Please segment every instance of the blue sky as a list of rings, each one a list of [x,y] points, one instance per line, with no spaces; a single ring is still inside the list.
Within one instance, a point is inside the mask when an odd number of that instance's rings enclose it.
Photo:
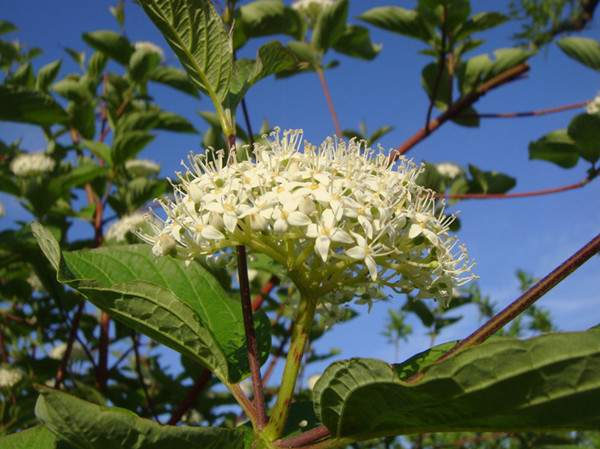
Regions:
[[[520,267],[536,276],[544,275],[594,236],[600,228],[600,179],[583,189],[551,196],[512,200],[466,201],[452,207],[461,214],[462,228],[459,235],[476,261],[482,289],[501,305],[507,304],[519,293],[514,271]],[[420,70],[430,59],[416,53],[423,47],[417,41],[372,29],[373,40],[383,44],[383,51],[374,62],[365,62],[334,55],[342,64],[326,74],[343,128],[355,127],[364,119],[371,130],[388,123],[396,128],[380,142],[386,147],[395,147],[423,125],[427,107],[426,97],[420,86]],[[566,126],[576,111],[542,117],[507,120],[486,120],[477,130],[448,124],[408,154],[417,161],[472,163],[484,169],[505,172],[519,179],[515,191],[524,191],[573,183],[584,178],[586,168],[581,162],[575,169],[564,170],[545,162],[528,160],[528,144],[547,132]],[[113,2],[65,0],[50,2],[39,0],[4,1],[1,17],[20,26],[18,37],[25,44],[43,47],[46,53],[36,61],[41,65],[57,58],[63,59],[62,74],[77,69],[63,51],[66,46],[82,50],[81,32],[99,29],[116,29],[116,23],[107,10]],[[600,75],[571,61],[553,44],[532,59],[528,77],[489,93],[476,105],[479,112],[509,112],[556,106],[593,98],[600,90]],[[315,143],[333,132],[333,127],[316,75],[307,74],[282,81],[265,80],[249,93],[248,102],[254,127],[258,129],[263,119],[282,128],[303,128],[307,139]],[[560,327],[566,330],[584,329],[600,323],[598,284],[600,277],[600,258],[595,257],[539,302],[552,311]],[[363,356],[393,360],[394,350],[380,333],[389,306],[393,301],[375,306],[371,313],[335,329],[319,343],[321,348],[343,347],[342,357]],[[199,136],[161,133],[142,156],[161,162],[165,176],[171,174],[190,150],[199,150]],[[167,89],[156,89],[156,103],[187,117],[201,130],[204,125],[197,112],[212,109],[207,99],[197,101]],[[127,1],[127,35],[132,40],[151,40],[168,49],[162,38],[136,5]],[[43,147],[42,136],[25,126],[0,122],[0,138],[6,141],[22,136],[26,148],[37,150]],[[472,55],[512,45],[510,36],[517,29],[512,25],[506,25],[486,34],[487,44]],[[477,317],[469,312],[466,318],[441,337],[445,339],[463,337],[477,326]],[[353,0],[350,15],[355,17],[368,7],[390,4],[409,5],[413,2]],[[417,335],[401,347],[402,358],[426,347],[429,339]],[[9,213],[0,223],[0,228],[23,216],[14,203],[2,196]],[[485,0],[476,2],[478,11],[505,7],[508,2]],[[597,18],[585,35],[600,38]],[[169,61],[176,59],[169,50]]]

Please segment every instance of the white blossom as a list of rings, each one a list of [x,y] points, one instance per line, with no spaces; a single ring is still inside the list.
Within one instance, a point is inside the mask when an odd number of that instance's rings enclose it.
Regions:
[[[245,245],[250,253],[262,253],[285,267],[298,287],[319,296],[323,304],[344,302],[354,298],[373,297],[373,288],[381,292],[386,286],[404,292],[418,291],[419,296],[447,300],[452,297],[452,290],[475,277],[466,251],[448,232],[453,218],[445,215],[433,192],[418,185],[416,180],[422,169],[403,157],[391,164],[386,154],[366,147],[364,142],[353,140],[346,142],[329,137],[319,147],[306,143],[301,150],[302,131],[293,130],[282,133],[278,130],[253,148],[254,161],[235,156],[241,152],[232,152],[227,162],[223,152],[211,152],[211,156],[191,155],[185,172],[178,174],[179,182],[174,184],[174,199],[160,201],[167,217],[152,223],[152,232],[139,232],[140,238],[153,245],[154,255],[164,255],[179,248],[178,255],[190,261],[199,256],[229,254],[237,245]]]
[[[0,369],[0,388],[10,388],[12,387],[21,381],[24,375],[23,371],[17,368],[14,368],[2,366]]]
[[[129,174],[135,177],[143,177],[154,176],[160,172],[160,165],[152,160],[140,159],[133,159],[125,162],[125,168]]]
[[[460,175],[463,171],[461,167],[455,164],[448,162],[436,164],[436,169],[440,175],[445,176],[450,178],[454,178]]]
[[[13,159],[10,165],[11,170],[17,177],[29,177],[38,176],[52,171],[55,166],[55,161],[43,152],[36,152],[34,153],[24,153],[17,156]]]
[[[71,361],[80,361],[85,360],[86,356],[85,352],[82,346],[78,342],[74,342],[72,346],[70,358]],[[56,360],[62,360],[65,354],[67,347],[67,343],[62,342],[50,350],[49,355],[50,358]]]
[[[586,104],[586,112],[589,114],[594,114],[600,112],[600,92],[596,97]]]
[[[111,240],[117,242],[127,242],[127,235],[133,235],[137,229],[143,226],[149,219],[148,215],[144,213],[134,213],[123,217],[111,225],[105,235],[106,240]]]
[[[165,56],[164,53],[163,49],[159,46],[152,42],[146,41],[139,41],[134,43],[134,46],[135,50],[143,50],[155,53],[159,55],[161,61],[164,61]]]

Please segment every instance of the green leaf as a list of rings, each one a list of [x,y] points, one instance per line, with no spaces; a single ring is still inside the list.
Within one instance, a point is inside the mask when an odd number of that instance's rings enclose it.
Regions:
[[[437,81],[437,90],[434,103],[437,108],[441,110],[446,110],[450,101],[451,93],[450,89],[451,85],[447,66],[444,66],[440,74],[439,66],[437,62],[431,63],[424,67],[421,77],[422,86],[431,101],[435,90]]]
[[[578,151],[573,140],[570,138],[565,129],[561,129],[552,132],[535,141],[530,143],[529,148],[529,159],[536,160],[544,160],[555,164],[564,168],[572,168],[577,164],[579,157]]]
[[[27,123],[45,126],[50,126],[57,123],[64,123],[68,120],[68,116],[66,112],[52,97],[40,92],[5,86],[0,86],[0,120]]]
[[[242,379],[249,372],[241,306],[239,300],[231,298],[222,288],[214,277],[197,263],[186,266],[184,261],[171,257],[153,257],[149,245],[114,246],[92,250],[64,252],[57,266],[56,247],[48,233],[39,230],[39,226],[35,232],[41,248],[58,271],[58,280],[79,290],[93,303],[127,325],[186,355],[211,370],[222,380],[234,383]],[[265,361],[270,349],[270,324],[265,314],[260,313],[255,316],[261,361]]]
[[[65,52],[69,55],[74,62],[79,65],[80,68],[83,69],[85,61],[86,56],[84,51],[79,52],[71,48],[65,48]]]
[[[134,51],[134,48],[126,37],[109,30],[99,30],[97,31],[89,32],[82,35],[84,41],[93,48],[103,53],[123,65],[128,65],[131,57]]]
[[[93,98],[87,87],[86,83],[79,80],[76,80],[67,78],[57,82],[53,86],[54,91],[68,100],[76,102],[91,102]]]
[[[13,434],[2,437],[0,437],[0,446],[4,449],[68,449],[71,447],[63,444],[57,445],[56,437],[53,433],[49,431],[47,427],[39,425],[29,429]]]
[[[568,134],[574,142],[581,156],[589,162],[594,163],[600,158],[600,113],[592,114],[583,113],[575,117],[570,123],[568,129]]]
[[[105,161],[110,166],[112,163],[111,154],[111,150],[109,146],[102,142],[89,140],[85,139],[82,139],[81,144],[83,147],[89,149],[95,156],[101,160]]]
[[[207,92],[214,102],[223,101],[228,92],[232,74],[233,60],[233,52],[230,40],[221,18],[215,10],[210,0],[140,0],[145,11],[162,33],[195,84],[198,88]]]
[[[38,72],[36,82],[36,89],[46,92],[53,81],[56,77],[60,69],[61,65],[61,60],[57,60],[43,66]]]
[[[321,11],[316,21],[312,36],[312,44],[318,49],[324,52],[332,47],[343,34],[345,29],[348,15],[349,0],[336,0],[333,4],[324,6]]]
[[[197,448],[208,449],[243,449],[245,436],[243,431],[208,427],[170,426],[163,426],[150,420],[139,418],[135,413],[123,408],[111,408],[93,404],[57,390],[42,387],[35,409],[36,416],[54,433],[79,449],[104,449],[108,448],[147,449]]]
[[[261,37],[278,34],[282,34],[291,36],[297,39],[302,39],[304,31],[301,18],[295,10],[286,6],[281,0],[257,0],[240,6],[237,11],[236,24],[234,28],[234,38],[235,48],[239,48],[246,43],[249,38]]]
[[[600,70],[600,42],[591,38],[577,37],[566,37],[557,42],[558,45],[564,53],[582,64],[595,70]]]
[[[396,6],[384,6],[370,9],[362,14],[359,18],[364,21],[380,28],[406,36],[426,41],[432,37],[432,32],[416,11]]]
[[[333,47],[337,52],[353,57],[368,60],[374,59],[379,53],[382,47],[382,44],[374,44],[371,40],[369,30],[365,27],[353,25],[348,25],[344,31],[344,32],[336,42]]]
[[[494,51],[494,55],[495,61],[494,61],[490,72],[488,76],[490,78],[524,62],[536,52],[522,48],[502,48]]]
[[[115,166],[123,163],[127,160],[133,158],[149,144],[155,137],[145,131],[127,131],[118,134],[113,143],[111,154],[111,158]]]
[[[474,15],[461,25],[453,39],[461,40],[466,38],[475,33],[499,26],[509,20],[509,18],[503,14],[496,12],[482,12]]]
[[[159,66],[161,59],[160,55],[156,52],[148,49],[140,48],[142,49],[135,50],[130,59],[128,70],[132,80],[138,82],[143,82],[155,68]]]
[[[313,395],[317,415],[335,437],[347,437],[363,439],[389,435],[436,432],[485,431],[501,432],[559,430],[596,430],[600,425],[600,410],[596,405],[600,399],[600,331],[589,331],[577,333],[550,334],[523,341],[510,338],[498,338],[460,352],[449,359],[426,369],[422,378],[411,384],[402,381],[399,373],[405,373],[406,364],[395,366],[374,359],[353,359],[335,363],[326,369],[314,388]]]
[[[197,134],[198,132],[191,122],[185,118],[177,114],[170,112],[165,111],[161,111],[158,116],[158,121],[155,128],[169,131],[187,133]]]
[[[426,350],[411,357],[407,360],[399,364],[394,366],[394,368],[400,380],[405,380],[428,367],[454,346],[456,345],[457,341],[450,341],[433,347]],[[418,300],[414,303],[419,303],[423,301]]]
[[[58,198],[58,197],[68,193],[73,188],[82,186],[87,183],[99,177],[106,175],[107,171],[105,167],[101,167],[94,163],[84,163],[65,174],[53,177],[48,183],[46,190],[50,195],[51,198]]]
[[[17,27],[12,23],[8,21],[4,20],[0,20],[0,35],[6,34],[8,33],[17,31]]]
[[[488,55],[483,54],[471,58],[460,65],[457,75],[459,87],[462,94],[467,94],[476,89],[479,84],[489,78],[489,75],[492,70],[493,64]]]
[[[198,91],[188,76],[186,72],[172,67],[162,66],[158,66],[148,74],[149,80],[166,85],[187,94],[191,95],[195,97],[199,97]]]
[[[86,139],[93,139],[96,127],[96,119],[94,103],[87,101],[83,101],[81,102],[70,102],[67,109],[71,125],[74,128]]]
[[[516,183],[516,179],[508,175],[494,171],[485,171],[481,170],[475,166],[470,164],[469,169],[473,179],[471,183],[469,193],[505,193],[515,187]]]

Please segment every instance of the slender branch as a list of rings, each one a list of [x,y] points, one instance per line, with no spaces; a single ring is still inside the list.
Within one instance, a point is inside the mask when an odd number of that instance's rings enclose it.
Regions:
[[[446,61],[447,30],[446,24],[447,12],[447,5],[443,4],[442,28],[441,49],[438,61],[438,68],[430,101],[426,116],[425,125],[426,134],[429,134],[430,130],[429,128],[432,114],[434,108],[445,67]]]
[[[168,423],[170,425],[176,425],[192,406],[193,406],[201,392],[209,385],[212,378],[212,373],[205,368],[197,378],[192,387],[188,392],[186,396],[183,400],[172,413]]]
[[[252,299],[252,309],[255,311],[259,309],[262,305],[265,300],[270,294],[274,288],[278,285],[280,281],[277,276],[273,275],[261,288],[260,292]]]
[[[447,121],[460,115],[460,113],[468,108],[488,92],[500,86],[519,78],[529,70],[529,66],[523,63],[509,69],[492,78],[479,86],[472,92],[463,96],[455,102],[451,104],[447,110],[436,118],[430,121],[427,127],[421,129],[399,146],[390,152],[389,159],[390,163],[400,156],[406,153],[419,143],[425,139]]]
[[[525,192],[509,193],[502,193],[486,194],[482,193],[448,194],[439,194],[438,197],[442,197],[448,199],[478,199],[482,200],[489,199],[506,199],[523,198],[547,195],[564,192],[581,188],[585,186],[590,182],[589,177],[579,182],[559,187],[538,190]]]
[[[66,345],[66,348],[56,373],[54,384],[54,388],[59,388],[63,382],[66,375],[67,368],[78,329],[81,318],[84,310],[85,303],[82,299],[78,306],[73,319],[71,323],[71,327]]]
[[[338,137],[342,137],[342,130],[331,96],[328,84],[325,77],[323,69],[318,66],[315,70],[319,78],[320,83],[333,121],[335,129],[336,134]]]
[[[551,41],[555,37],[564,33],[582,31],[593,18],[595,10],[599,3],[599,0],[579,0],[579,10],[578,14],[569,17],[553,25],[547,32],[542,34],[533,40],[532,45],[535,48],[539,47]]]
[[[283,448],[288,449],[304,447],[308,444],[315,442],[330,436],[330,432],[325,426],[321,425],[298,435],[283,439],[276,442],[276,446]]]
[[[111,372],[115,371],[118,367],[127,357],[134,350],[133,346],[132,346],[127,349],[127,350],[123,352],[117,361],[110,367],[109,372]]]
[[[568,276],[593,256],[600,251],[600,233],[593,238],[593,239],[519,297],[504,309],[466,338],[461,341],[438,359],[435,363],[439,363],[449,358],[461,350],[479,344],[501,329]],[[408,380],[408,382],[414,382],[422,377],[422,373],[418,373]]]
[[[251,145],[252,150],[254,150],[254,135],[252,127],[248,110],[247,102],[246,101],[244,96],[241,101],[241,103],[243,114],[244,120],[246,125],[246,129],[249,141],[250,147]]]
[[[134,355],[135,355],[135,368],[138,378],[139,382],[141,386],[145,397],[147,409],[150,414],[154,419],[156,421],[160,423],[160,421],[154,409],[153,401],[149,393],[143,374],[141,364],[141,359],[139,351],[139,343],[138,336],[134,333],[131,337],[132,339]]]
[[[584,108],[591,100],[587,100],[581,102],[573,103],[557,107],[539,109],[530,111],[502,113],[487,113],[465,114],[460,114],[459,118],[483,118],[487,119],[494,118],[514,118],[537,117],[572,110]]]

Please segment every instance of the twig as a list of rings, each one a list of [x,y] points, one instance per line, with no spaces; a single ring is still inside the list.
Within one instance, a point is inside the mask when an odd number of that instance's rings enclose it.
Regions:
[[[443,4],[442,28],[441,49],[438,61],[438,68],[430,101],[426,116],[425,125],[426,134],[429,134],[430,130],[429,128],[432,114],[435,103],[438,93],[446,62],[447,28],[446,30],[447,4]]]
[[[109,368],[109,372],[111,372],[115,371],[118,367],[134,349],[132,345],[125,351],[121,355],[117,361]]]
[[[318,67],[315,70],[319,78],[320,83],[333,121],[335,129],[336,135],[341,138],[343,135],[340,123],[333,103],[328,85],[322,68]]]
[[[59,388],[63,382],[66,375],[67,366],[71,355],[73,346],[78,329],[82,314],[83,314],[85,302],[82,299],[79,304],[74,317],[71,323],[71,327],[66,345],[66,348],[56,373],[54,384],[54,388]]]
[[[493,193],[487,194],[483,193],[447,194],[439,194],[438,197],[442,197],[446,199],[477,199],[481,200],[490,199],[506,199],[523,198],[541,196],[573,190],[581,188],[585,186],[591,181],[588,177],[580,182],[559,187],[525,192],[509,193]]]
[[[160,421],[154,409],[154,405],[144,378],[141,365],[141,359],[139,351],[139,343],[138,336],[134,333],[131,337],[132,339],[134,355],[135,355],[135,369],[146,400],[147,409],[150,414],[154,419],[156,421],[160,423]]]
[[[205,368],[194,383],[194,384],[180,404],[174,409],[168,422],[169,425],[176,425],[192,406],[196,401],[199,395],[207,386],[212,378],[212,373]]]
[[[547,108],[529,111],[504,113],[487,113],[465,114],[459,115],[459,118],[482,118],[486,119],[497,118],[514,118],[537,117],[571,110],[583,108],[591,101],[586,99],[586,101],[569,104],[557,107]]]
[[[460,115],[460,113],[469,107],[488,92],[493,89],[512,81],[520,77],[529,70],[529,66],[523,63],[509,69],[492,78],[479,86],[472,92],[463,96],[455,102],[451,104],[447,110],[436,118],[430,121],[427,127],[421,129],[399,146],[390,152],[389,161],[391,163],[401,155],[406,153],[436,130],[447,121]]]
[[[246,125],[246,129],[249,141],[249,143],[252,149],[253,152],[254,150],[254,134],[252,128],[248,110],[247,102],[246,101],[244,96],[241,101],[241,103],[244,119]]]
[[[273,274],[268,281],[262,286],[260,291],[252,300],[252,309],[255,311],[259,309],[262,305],[265,300],[276,286],[278,285],[280,281],[278,277]]]
[[[501,329],[569,275],[582,265],[589,259],[600,251],[600,233],[579,250],[533,286],[513,302],[466,338],[461,341],[435,361],[436,364],[446,360],[461,350],[481,343]],[[418,380],[422,377],[423,373],[417,373],[408,380],[408,382],[414,382]]]
[[[96,386],[101,392],[105,389],[108,376],[108,354],[109,340],[110,316],[102,310],[100,318],[100,330],[98,360],[98,368],[96,372]]]
[[[535,49],[551,41],[555,37],[564,33],[580,31],[584,29],[585,27],[593,18],[596,7],[598,6],[599,0],[580,0],[579,2],[580,10],[578,14],[569,17],[555,24],[546,32],[534,39],[532,44]]]
[[[322,425],[302,433],[299,435],[283,439],[276,442],[276,446],[287,449],[298,448],[303,447],[309,444],[320,440],[330,436],[330,431],[324,426]]]

